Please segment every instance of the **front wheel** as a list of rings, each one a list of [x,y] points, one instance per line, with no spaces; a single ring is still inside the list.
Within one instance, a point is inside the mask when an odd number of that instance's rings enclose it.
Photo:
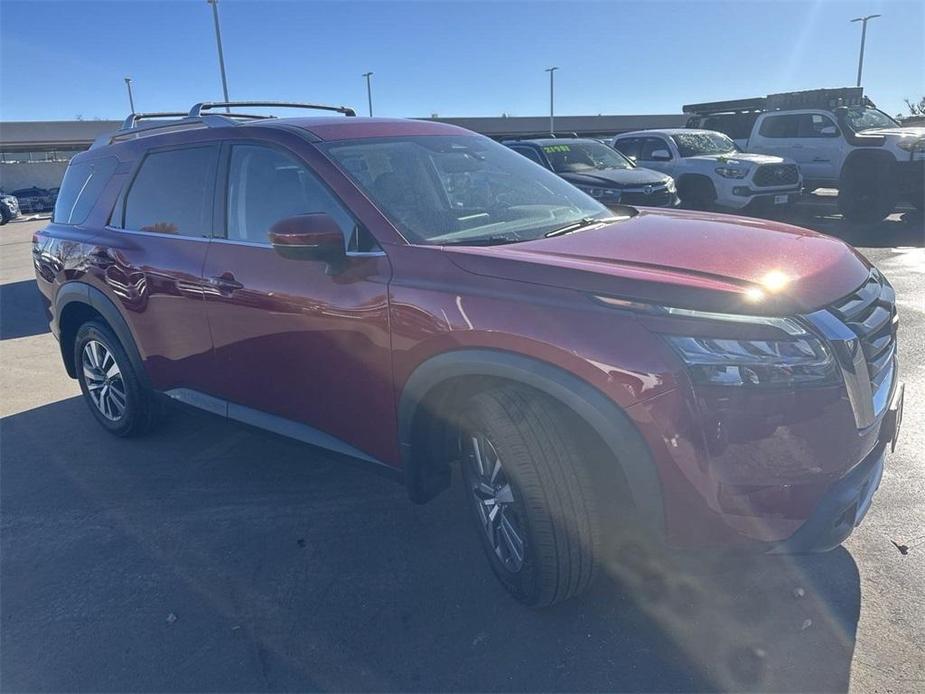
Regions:
[[[538,393],[519,387],[501,387],[480,393],[471,399],[460,430],[463,476],[466,496],[484,549],[495,575],[513,596],[529,606],[549,606],[583,592],[592,582],[600,552],[601,533],[592,485],[574,431],[570,429],[571,413],[555,402]]]
[[[893,210],[898,200],[897,189],[886,166],[855,166],[847,172],[840,183],[837,200],[839,209],[846,220],[856,223],[875,223],[885,219]]]

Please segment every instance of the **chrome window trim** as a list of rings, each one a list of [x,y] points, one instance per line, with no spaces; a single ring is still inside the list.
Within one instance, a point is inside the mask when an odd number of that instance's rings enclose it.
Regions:
[[[167,233],[128,229],[107,225],[105,229],[114,233],[135,235],[149,237],[154,237],[178,240],[184,240],[204,242],[208,242],[212,239],[208,236],[190,236],[182,234],[173,234]]]

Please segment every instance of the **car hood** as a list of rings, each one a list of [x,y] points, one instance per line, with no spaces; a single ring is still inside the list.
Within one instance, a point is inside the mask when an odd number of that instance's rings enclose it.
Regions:
[[[649,184],[661,184],[670,179],[668,175],[648,169],[638,167],[631,169],[614,169],[598,170],[578,173],[574,172],[566,172],[558,174],[564,179],[575,185],[615,188],[632,187],[637,187]]]
[[[724,163],[732,161],[748,162],[757,165],[768,164],[783,163],[784,159],[778,156],[757,154],[753,153],[738,152],[737,153],[710,155],[698,155],[690,157],[686,157],[684,161],[700,161],[714,163]]]
[[[489,247],[452,246],[444,249],[458,267],[475,274],[701,310],[784,315],[813,311],[852,292],[866,280],[871,268],[859,253],[840,241],[802,228],[768,221],[719,214],[647,210],[622,221],[553,238]],[[756,302],[756,288],[761,289],[762,298]]]
[[[920,138],[925,137],[925,127],[898,127],[880,128],[866,129],[859,132],[858,135],[889,135],[894,136]]]

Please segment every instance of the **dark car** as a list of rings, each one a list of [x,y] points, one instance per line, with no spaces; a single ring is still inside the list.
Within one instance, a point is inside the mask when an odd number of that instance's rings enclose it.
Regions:
[[[20,216],[20,211],[18,201],[15,196],[6,194],[0,191],[0,226]]]
[[[15,190],[12,194],[17,198],[19,205],[21,211],[31,213],[46,211],[53,208],[51,195],[48,190],[32,186],[34,187]]]
[[[621,153],[597,140],[577,138],[540,138],[535,139],[510,140],[503,142],[510,148],[555,173],[606,205],[621,204],[660,207],[674,207],[679,202],[672,176],[653,170],[639,167]]]
[[[624,560],[638,544],[679,548],[721,546],[766,552],[827,550],[839,544],[865,516],[897,434],[904,389],[897,376],[895,295],[887,279],[842,241],[795,227],[752,219],[620,206],[611,209],[502,145],[458,127],[435,122],[345,117],[265,119],[209,111],[226,105],[198,104],[185,117],[147,126],[131,122],[70,161],[51,223],[34,237],[36,279],[69,376],[77,379],[93,417],[115,436],[139,435],[156,425],[165,398],[378,465],[403,481],[413,502],[425,502],[446,488],[455,469],[493,572],[514,596],[531,605],[548,605],[583,591],[604,562]]]

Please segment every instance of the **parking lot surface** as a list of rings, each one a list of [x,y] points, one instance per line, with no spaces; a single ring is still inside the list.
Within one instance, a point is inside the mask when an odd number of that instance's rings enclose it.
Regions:
[[[0,608],[0,690],[5,691],[262,691],[285,690],[671,691],[712,690],[907,692],[925,690],[925,236],[921,214],[901,211],[875,227],[848,227],[823,195],[788,213],[788,221],[842,237],[884,270],[898,291],[901,370],[907,385],[903,432],[867,519],[844,546],[822,556],[674,558],[640,546],[620,565],[607,568],[590,593],[549,610],[533,612],[518,605],[494,582],[456,488],[423,508],[408,503],[404,489],[363,466],[310,447],[195,412],[175,409],[166,427],[144,440],[118,440],[102,432],[80,399],[77,384],[66,377],[55,341],[40,315],[30,257],[30,235],[45,222],[14,222],[0,229]]]

